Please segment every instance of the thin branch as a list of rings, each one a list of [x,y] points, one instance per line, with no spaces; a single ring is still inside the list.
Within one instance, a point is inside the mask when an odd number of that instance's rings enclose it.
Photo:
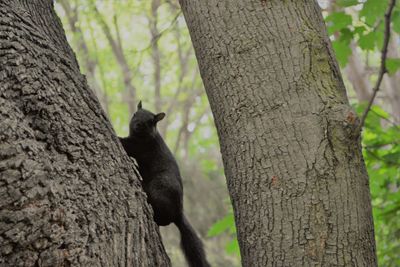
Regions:
[[[375,153],[370,149],[369,150],[366,146],[365,149],[365,151],[370,155],[376,159],[387,164],[388,165],[395,166],[399,166],[399,163],[398,162],[387,159],[384,158],[380,156]]]
[[[111,32],[111,30],[105,19],[98,9],[96,5],[95,1],[90,1],[90,6],[96,17],[97,22],[98,22],[110,45],[113,53],[120,68],[122,73],[124,85],[125,85],[125,89],[127,94],[127,98],[125,102],[128,104],[129,111],[132,115],[136,109],[136,94],[137,90],[133,82],[133,73],[131,68],[129,65],[127,57],[122,49],[122,45],[118,43],[117,39],[114,38]]]
[[[116,32],[116,36],[117,44],[118,45],[120,50],[123,51],[122,43],[120,33],[118,22],[118,18],[115,14],[113,17],[113,19],[114,27]]]
[[[164,29],[159,32],[159,34],[158,34],[152,38],[149,44],[145,47],[141,49],[133,51],[136,53],[140,53],[144,52],[152,47],[153,43],[158,41],[162,36],[170,31],[173,27],[176,22],[180,16],[182,12],[181,9],[175,16],[170,23],[171,24]]]
[[[360,123],[358,127],[357,132],[361,132],[363,126],[364,126],[366,118],[370,110],[383,79],[384,74],[387,72],[386,65],[386,61],[390,36],[390,28],[391,18],[392,12],[396,3],[396,0],[391,0],[389,3],[388,9],[385,13],[385,22],[384,43],[381,52],[381,62],[379,74],[378,79],[373,89],[373,93],[367,107],[364,112],[361,118]]]
[[[372,109],[370,111],[376,115],[390,124],[391,124],[391,126],[395,128],[400,130],[400,126],[398,125],[393,121],[381,115]],[[393,117],[392,114],[389,113],[390,116]]]
[[[156,40],[153,42],[151,42],[151,55],[153,63],[153,79],[155,87],[154,86],[155,110],[160,111],[162,107],[161,106],[162,102],[161,97],[161,53],[158,42],[160,38],[156,37],[160,34],[158,27],[158,9],[160,6],[160,0],[152,0],[151,7],[151,14],[152,15],[148,16],[149,29],[152,40]]]
[[[67,18],[70,28],[74,35],[79,54],[82,56],[85,69],[89,83],[91,88],[95,93],[99,100],[102,106],[105,110],[107,115],[109,114],[108,105],[108,100],[106,94],[105,87],[102,88],[97,81],[96,76],[96,69],[98,65],[97,61],[93,59],[90,53],[88,45],[83,33],[81,27],[78,23],[78,5],[72,6],[70,5],[70,1],[66,0],[61,0],[60,3],[66,14]]]
[[[92,24],[88,19],[86,22],[88,26],[89,32],[90,37],[94,52],[94,59],[95,63],[98,67],[100,80],[102,85],[103,91],[102,89],[103,94],[102,96],[104,99],[104,103],[107,115],[108,114],[110,114],[109,108],[110,102],[109,97],[107,93],[107,85],[104,68],[103,64],[99,64],[100,60],[98,56],[99,54],[99,50],[97,44],[97,38],[95,38],[94,30],[92,26]]]

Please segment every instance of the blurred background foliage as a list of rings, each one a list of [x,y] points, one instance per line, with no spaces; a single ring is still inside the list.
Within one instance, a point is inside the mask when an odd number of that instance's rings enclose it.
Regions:
[[[177,0],[123,0],[119,1],[103,0],[56,0],[56,9],[63,23],[68,39],[76,54],[82,70],[119,136],[126,136],[128,132],[128,123],[138,101],[142,100],[145,108],[158,112],[163,111],[168,115],[159,125],[160,131],[178,160],[181,169],[185,191],[185,211],[205,242],[208,257],[213,266],[240,266],[240,254],[237,241],[232,209],[226,187],[216,131],[187,28]],[[397,3],[392,19],[392,36],[389,47],[387,66],[389,70],[373,107],[367,119],[363,135],[364,155],[370,178],[379,266],[400,266],[400,196],[399,192],[400,180],[400,74],[399,40],[400,28],[400,7]],[[373,86],[377,78],[380,60],[380,51],[383,41],[383,20],[388,0],[319,0],[327,27],[348,91],[350,101],[360,115],[371,96]],[[179,235],[174,226],[160,228],[165,246],[174,266],[186,266],[179,248]]]

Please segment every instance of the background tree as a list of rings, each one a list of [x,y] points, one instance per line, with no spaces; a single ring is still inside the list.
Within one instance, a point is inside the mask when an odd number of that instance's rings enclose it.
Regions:
[[[1,0],[0,5],[0,77],[0,190],[2,194],[0,205],[0,266],[169,266],[170,262],[164,250],[155,224],[132,161],[125,154],[111,126],[80,71],[74,54],[67,43],[61,24],[53,9],[53,2],[49,0],[15,1]]]

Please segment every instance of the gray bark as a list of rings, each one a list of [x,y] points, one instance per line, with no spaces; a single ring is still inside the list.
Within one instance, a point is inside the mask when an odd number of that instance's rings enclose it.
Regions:
[[[229,192],[233,205],[243,266],[376,266],[375,246],[368,177],[362,156],[359,136],[355,132],[358,120],[349,105],[341,75],[328,38],[319,7],[316,1],[296,0],[283,1],[279,0],[206,0],[200,1],[180,0],[199,64],[201,74],[214,116],[219,137]]]
[[[169,260],[165,253],[157,227],[153,221],[152,214],[140,185],[137,172],[132,162],[124,152],[112,128],[92,91],[88,88],[86,80],[80,73],[74,54],[67,43],[61,24],[54,11],[52,0],[26,0],[14,1],[0,0],[0,193],[0,266],[170,266]]]

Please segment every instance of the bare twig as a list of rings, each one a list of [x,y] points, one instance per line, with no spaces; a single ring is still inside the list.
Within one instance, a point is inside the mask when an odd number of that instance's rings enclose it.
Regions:
[[[174,25],[181,15],[182,13],[181,9],[174,17],[171,21],[169,26],[159,32],[155,37],[151,39],[150,43],[145,47],[139,50],[134,51],[135,53],[139,53],[144,52],[152,47],[153,43],[158,41],[163,35],[167,33],[172,29]]]
[[[383,79],[384,74],[387,72],[386,65],[386,61],[387,57],[388,47],[390,36],[390,28],[391,18],[392,12],[396,3],[396,0],[390,0],[389,5],[385,13],[385,22],[384,43],[381,52],[381,62],[379,74],[378,79],[373,89],[373,93],[367,107],[364,112],[361,118],[360,123],[358,127],[357,132],[361,132],[363,126],[364,126],[366,118],[370,110]]]

